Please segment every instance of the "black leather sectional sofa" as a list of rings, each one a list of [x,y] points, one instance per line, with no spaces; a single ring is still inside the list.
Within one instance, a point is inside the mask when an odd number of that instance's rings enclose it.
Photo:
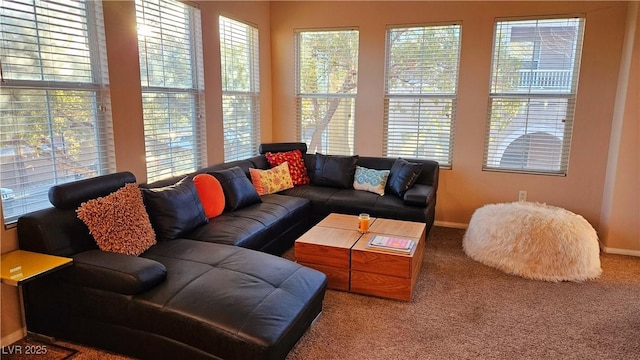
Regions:
[[[290,248],[297,237],[330,212],[351,213],[367,212],[375,216],[426,222],[428,230],[433,223],[438,179],[438,163],[413,159],[422,169],[415,184],[402,198],[349,189],[332,188],[311,184],[260,197],[260,202],[232,211],[228,211],[193,228],[181,230],[176,238],[161,240],[138,257],[99,250],[87,227],[76,215],[76,208],[85,201],[107,195],[136,180],[132,173],[123,172],[56,186],[51,189],[49,196],[55,207],[24,215],[17,221],[20,249],[74,258],[73,265],[24,285],[24,297],[28,330],[47,335],[79,342],[140,358],[241,359],[283,359],[321,311],[326,285],[326,275],[276,256]],[[269,165],[263,154],[249,159],[210,166],[189,175],[241,168],[248,175],[249,168],[268,169]],[[315,155],[306,153],[306,145],[299,143],[262,144],[261,153],[301,149],[310,174],[315,166]],[[357,164],[378,169],[391,169],[396,159],[357,157]],[[180,179],[174,178],[144,185],[140,188],[160,191]],[[144,200],[150,214],[157,210]],[[173,226],[182,227],[178,220]]]
[[[259,150],[261,155],[242,160],[213,165],[194,172],[191,176],[239,167],[249,177],[249,168],[266,169],[270,167],[264,154],[298,150],[302,153],[311,180],[311,184],[298,186],[275,194],[263,196],[262,202],[212,219],[204,227],[196,229],[186,237],[195,239],[245,247],[279,255],[291,247],[296,238],[330,213],[354,214],[367,213],[374,217],[378,217],[421,222],[426,223],[428,234],[434,222],[439,175],[439,165],[436,161],[419,159],[405,159],[420,166],[420,172],[412,187],[405,192],[402,198],[390,194],[382,196],[369,192],[345,188],[322,186],[314,184],[313,178],[317,154],[306,154],[307,148],[306,143],[271,143],[261,145]],[[391,170],[397,158],[355,156],[356,165],[379,170]],[[174,184],[185,176],[180,176],[142,185],[146,187],[155,188]],[[256,213],[266,217],[265,211],[271,212],[275,204],[279,204],[290,210],[285,214],[276,213],[272,218],[255,218]],[[353,182],[353,174],[341,174],[348,178]]]

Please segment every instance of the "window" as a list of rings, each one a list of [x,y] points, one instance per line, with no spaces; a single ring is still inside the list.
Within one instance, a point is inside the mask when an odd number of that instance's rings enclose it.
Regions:
[[[204,147],[204,91],[200,13],[198,9],[175,0],[136,0],[136,11],[141,75],[145,144],[148,182],[186,173],[206,165],[206,153]]]
[[[225,161],[245,159],[252,156],[257,155],[260,141],[260,127],[259,50],[258,29],[249,25],[227,18],[220,16],[219,22],[222,84],[223,114],[224,150]]]
[[[584,19],[580,18],[498,21],[495,28],[489,116],[484,164],[484,170],[494,170],[545,174],[566,175],[569,156],[584,25]]]
[[[387,30],[385,85],[385,128],[383,146],[385,156],[394,157],[411,157],[435,160],[443,167],[450,167],[452,162],[453,126],[456,104],[459,62],[461,25],[457,24],[447,25],[412,27],[395,27]]]
[[[298,138],[307,144],[309,153],[321,152],[331,154],[351,155],[354,151],[354,125],[355,101],[357,93],[358,49],[358,30],[328,30],[326,31],[301,31],[296,34],[296,67]]]
[[[2,189],[2,204],[5,224],[13,222],[22,214],[49,207],[48,189],[53,185],[112,172],[115,167],[109,103],[108,78],[101,2],[87,1],[3,0],[0,4],[0,58],[2,69],[2,85],[0,89],[0,181]]]

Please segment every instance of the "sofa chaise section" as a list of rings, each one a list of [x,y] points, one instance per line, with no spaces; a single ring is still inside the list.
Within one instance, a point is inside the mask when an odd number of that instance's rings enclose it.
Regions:
[[[324,283],[324,275],[316,271],[267,254],[242,248],[189,240],[175,240],[152,248],[144,256],[166,265],[168,274],[178,274],[169,282],[163,283],[138,297],[131,307],[132,323],[143,324],[144,330],[160,332],[165,336],[186,343],[192,343],[206,352],[220,354],[221,358],[283,359],[321,310],[323,289],[317,285]],[[157,319],[153,325],[148,322],[159,309],[174,315],[167,319]],[[201,296],[204,288],[207,296]]]
[[[241,247],[182,238],[158,242],[138,257],[99,250],[85,224],[78,219],[74,210],[80,203],[96,196],[103,196],[135,180],[131,173],[119,173],[54,187],[51,195],[59,206],[27,214],[18,220],[20,249],[75,258],[73,265],[24,285],[24,296],[28,330],[90,345],[141,358],[239,359],[283,359],[321,311],[326,284],[326,275],[282,258]]]

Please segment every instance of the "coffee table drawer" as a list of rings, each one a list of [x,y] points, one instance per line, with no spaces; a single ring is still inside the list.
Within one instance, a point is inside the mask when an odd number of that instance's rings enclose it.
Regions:
[[[295,243],[295,258],[297,262],[327,266],[338,268],[349,269],[350,265],[350,249],[312,244],[297,242],[299,243]]]
[[[324,273],[327,277],[328,282],[327,287],[330,289],[344,291],[349,291],[350,277],[350,273],[349,269],[334,268],[334,267],[315,264],[301,262],[297,262],[300,264],[317,270]]]
[[[367,244],[371,238],[378,234],[370,233],[364,235],[353,247],[351,253],[351,269],[356,270],[365,271],[380,274],[400,277],[411,278],[420,266],[423,258],[424,244],[424,232],[421,238],[410,238],[418,242],[416,247],[411,254],[405,254],[368,248]]]
[[[410,278],[412,273],[411,268],[415,258],[408,255],[389,253],[385,253],[368,249],[366,250],[359,250],[354,247],[352,250],[352,255],[351,264],[352,270],[357,270],[386,275],[401,277]]]
[[[397,277],[355,270],[351,270],[351,292],[388,298],[399,300],[410,301],[412,297],[413,286],[415,279],[404,277]]]
[[[355,242],[359,239],[360,235],[356,230],[350,230],[331,228],[317,226],[304,233],[295,243],[295,257],[297,262],[301,262],[348,269],[350,268],[350,260],[351,248]]]

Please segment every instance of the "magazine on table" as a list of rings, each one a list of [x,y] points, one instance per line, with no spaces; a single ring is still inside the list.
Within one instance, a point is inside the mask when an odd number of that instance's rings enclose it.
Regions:
[[[414,240],[405,238],[384,236],[379,235],[375,235],[368,241],[367,247],[370,248],[382,250],[386,250],[408,254],[411,253],[417,242]]]

